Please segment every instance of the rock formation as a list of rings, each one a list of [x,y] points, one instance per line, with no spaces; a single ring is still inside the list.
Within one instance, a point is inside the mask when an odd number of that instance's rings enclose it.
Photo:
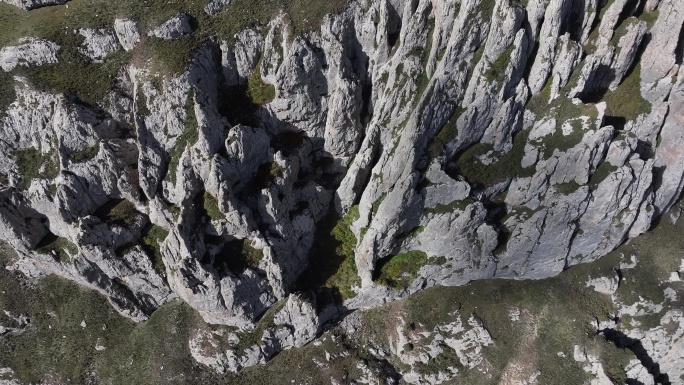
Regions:
[[[539,279],[555,275],[573,265],[593,261],[646,230],[680,197],[684,186],[684,153],[681,146],[684,121],[684,69],[682,65],[683,0],[587,2],[531,0],[524,2],[501,0],[429,1],[353,1],[342,13],[325,17],[319,30],[291,35],[282,15],[266,25],[237,32],[232,41],[207,40],[193,53],[184,72],[157,77],[148,63],[133,61],[117,73],[116,85],[96,106],[34,87],[27,79],[15,73],[16,99],[0,117],[0,237],[20,253],[14,267],[31,276],[57,274],[102,292],[119,312],[139,322],[161,305],[177,296],[198,311],[207,322],[235,327],[235,335],[197,334],[192,355],[218,370],[237,370],[267,360],[279,351],[311,342],[323,323],[347,310],[372,307],[436,285],[460,285],[483,278]],[[337,301],[342,284],[333,295],[300,279],[308,267],[334,257],[336,244],[319,247],[319,229],[332,218],[348,218],[353,254],[347,295]],[[104,29],[76,31],[86,39],[81,52],[97,62],[122,46],[127,52],[142,43],[135,21],[120,19]],[[57,62],[58,44],[30,37],[0,50],[0,66],[5,71]],[[463,324],[447,325],[456,351],[467,345],[488,345],[487,333],[474,319],[467,330]],[[146,34],[169,41],[194,32],[192,16],[180,13]],[[272,306],[282,306],[260,337],[265,343],[237,349],[242,333],[254,331],[257,322]],[[200,348],[220,337],[231,341],[231,349],[216,352]],[[205,10],[210,15],[231,4],[214,0]],[[407,268],[394,276],[390,267],[402,260]],[[464,352],[460,362],[467,367],[472,358]],[[406,363],[424,359],[406,356]]]

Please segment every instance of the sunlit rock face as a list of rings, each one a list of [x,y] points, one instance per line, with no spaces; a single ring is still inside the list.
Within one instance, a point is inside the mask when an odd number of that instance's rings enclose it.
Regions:
[[[77,95],[48,93],[17,74],[14,83],[16,98],[0,116],[0,236],[20,254],[13,267],[31,276],[57,274],[102,292],[120,313],[139,322],[169,300],[181,297],[208,322],[250,331],[266,311],[278,305],[272,326],[262,331],[266,345],[254,345],[240,354],[214,356],[195,346],[193,356],[218,370],[237,370],[267,360],[280,350],[312,341],[324,323],[346,310],[376,306],[435,285],[454,286],[485,278],[538,279],[553,276],[573,265],[593,261],[647,230],[680,196],[684,187],[682,29],[682,0],[589,2],[530,0],[524,5],[506,0],[416,1],[353,1],[343,12],[325,17],[320,28],[300,35],[291,34],[283,14],[262,27],[242,30],[230,42],[211,38],[193,50],[184,71],[157,76],[154,62],[132,60],[117,72],[110,92],[97,103],[83,103]],[[130,19],[114,19],[107,28],[70,31],[84,39],[79,53],[96,63],[117,52],[132,52],[147,39],[180,40],[199,33],[191,15],[180,13],[146,31]],[[0,50],[0,65],[5,72],[59,64],[57,43],[30,37]],[[317,268],[329,260],[339,261],[338,244],[324,244],[321,228],[339,218],[347,218],[347,275]],[[469,327],[478,334],[453,343],[488,345],[489,336],[475,320]],[[318,285],[307,274],[331,274],[336,284]],[[59,2],[5,1],[29,9]],[[205,13],[216,14],[230,2],[211,1]],[[454,334],[466,326],[451,324]],[[610,291],[610,281],[596,286]],[[208,342],[214,335],[197,335]]]

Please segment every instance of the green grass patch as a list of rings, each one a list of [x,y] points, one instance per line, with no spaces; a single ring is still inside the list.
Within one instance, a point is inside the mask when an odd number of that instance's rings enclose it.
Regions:
[[[275,97],[275,86],[271,84],[266,83],[261,76],[260,70],[261,64],[260,60],[255,69],[248,79],[247,84],[247,95],[255,105],[263,105],[272,101]]]
[[[203,195],[203,207],[207,215],[213,220],[220,220],[225,219],[225,215],[220,211],[217,199],[209,193],[205,191]]]
[[[341,218],[332,213],[325,217],[317,226],[313,245],[309,254],[309,265],[298,280],[297,287],[303,291],[314,288],[324,288],[330,290],[340,301],[355,296],[352,287],[360,284],[360,279],[357,272],[354,256],[357,240],[351,229],[351,224],[359,218],[359,206],[353,206],[346,215]]]
[[[58,176],[60,170],[57,158],[57,152],[52,148],[47,154],[43,154],[38,150],[34,148],[26,148],[28,149],[15,150],[12,154],[12,159],[16,162],[21,179],[17,186],[21,190],[27,190],[32,180],[38,178],[52,180]]]
[[[510,61],[513,50],[516,47],[512,44],[503,51],[484,73],[485,76],[489,82],[495,81],[501,82],[504,78],[506,69]]]
[[[248,239],[242,239],[238,240],[234,240],[226,243],[219,254],[215,259],[221,263],[224,263],[226,268],[236,274],[240,274],[248,268],[257,269],[263,257],[263,250],[259,249],[253,247],[251,241]]]
[[[109,205],[105,208],[104,219],[106,222],[125,227],[129,227],[138,219],[141,214],[136,208],[133,203],[125,199],[118,201],[112,201],[117,203]]]
[[[526,106],[526,108],[534,113],[539,116],[548,113],[551,106],[549,104],[551,88],[552,81],[549,79],[547,79],[546,83],[539,93],[533,95],[529,100]]]
[[[596,189],[600,183],[606,179],[611,173],[615,172],[618,168],[614,166],[608,162],[602,162],[590,177],[589,180],[589,185],[592,189]]]
[[[70,262],[72,258],[78,254],[78,247],[67,239],[62,237],[59,237],[50,232],[36,245],[36,251],[41,254],[47,254],[55,256],[56,260],[63,263]]]
[[[573,181],[558,184],[554,185],[554,187],[558,193],[562,194],[563,195],[569,195],[573,193],[578,190],[581,186],[578,184],[573,180]]]
[[[397,289],[404,289],[408,287],[416,276],[419,269],[428,263],[428,257],[426,253],[416,250],[399,254],[381,259],[378,263],[376,269],[377,273],[376,282]]]
[[[99,151],[99,143],[89,147],[84,150],[80,151],[76,151],[68,155],[71,162],[78,163],[84,162],[91,159],[97,155]]]
[[[477,4],[476,11],[480,13],[480,16],[486,20],[489,20],[492,16],[494,9],[496,5],[496,0],[481,0],[479,4],[478,5]]]
[[[148,254],[151,260],[154,269],[160,276],[165,277],[166,275],[166,269],[160,249],[160,244],[165,240],[169,233],[164,227],[152,224],[143,230],[142,237],[142,246]]]
[[[6,111],[12,102],[16,101],[16,92],[14,86],[14,81],[13,76],[3,71],[0,71],[0,123],[6,114]]]
[[[181,0],[171,2],[164,0],[129,1],[114,2],[103,0],[72,0],[65,6],[44,7],[27,12],[6,4],[0,4],[0,25],[4,26],[0,34],[0,46],[16,44],[21,37],[34,36],[54,41],[61,46],[58,56],[59,63],[30,69],[18,68],[13,73],[25,75],[38,89],[60,93],[74,93],[82,100],[92,104],[98,101],[113,87],[116,73],[123,64],[133,61],[139,64],[151,61],[151,70],[164,76],[177,74],[185,69],[193,52],[213,36],[233,44],[235,34],[247,27],[252,27],[263,30],[267,23],[282,10],[289,13],[287,20],[291,30],[297,34],[318,28],[326,13],[339,12],[348,4],[348,0],[336,0],[324,2],[313,0],[235,0],[211,18],[202,11],[206,1]],[[77,51],[84,38],[71,32],[79,28],[107,28],[112,30],[114,18],[130,18],[138,22],[142,40],[133,52],[119,51],[108,56],[103,63],[92,63]],[[147,31],[167,20],[178,12],[185,12],[191,15],[196,28],[193,33],[173,40],[166,40],[145,36]],[[11,98],[12,94],[3,92],[0,101]]]
[[[375,216],[377,213],[381,204],[384,200],[386,198],[387,194],[388,193],[384,192],[372,203],[372,216]]]
[[[458,106],[454,111],[448,120],[444,125],[432,139],[428,145],[427,151],[430,158],[435,158],[441,154],[447,146],[458,134],[457,123],[458,117],[466,110]]]
[[[653,26],[658,18],[659,14],[659,10],[656,10],[652,12],[643,12],[638,18],[641,20],[645,21],[647,24],[647,28],[650,30]]]
[[[534,175],[535,169],[533,166],[525,168],[521,167],[521,161],[524,154],[524,148],[529,132],[525,129],[514,136],[512,149],[508,152],[500,156],[496,162],[488,165],[483,164],[478,158],[487,153],[492,149],[491,145],[479,143],[473,145],[461,153],[458,157],[456,162],[457,172],[464,177],[471,183],[476,183],[486,186],[490,186],[507,178],[520,177],[528,177]]]
[[[567,135],[564,134],[562,128],[557,125],[555,131],[551,134],[544,136],[533,142],[533,143],[543,146],[543,150],[544,158],[547,159],[551,157],[556,149],[561,152],[569,150],[581,142],[585,133],[582,125],[579,120],[574,120],[572,125],[573,127],[571,132]]]
[[[275,315],[283,308],[286,303],[286,299],[283,299],[273,305],[262,315],[254,329],[241,335],[239,343],[234,348],[237,354],[243,354],[245,350],[255,345],[263,346],[263,342],[262,337],[267,328],[275,328],[276,326],[273,320]]]
[[[623,117],[629,120],[633,120],[642,114],[649,114],[651,111],[651,104],[642,97],[640,89],[640,77],[641,69],[640,64],[636,64],[629,74],[614,91],[610,91],[605,95],[604,99],[607,105],[606,112],[606,116]]]

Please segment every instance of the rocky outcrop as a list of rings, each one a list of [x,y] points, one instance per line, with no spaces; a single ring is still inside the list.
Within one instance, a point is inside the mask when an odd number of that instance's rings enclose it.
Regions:
[[[90,29],[79,29],[77,33],[85,38],[83,46],[79,51],[84,55],[88,57],[96,63],[101,62],[111,53],[117,51],[119,48],[116,38],[113,33],[105,29],[96,30]]]
[[[2,0],[2,2],[10,4],[20,8],[28,10],[51,5],[57,5],[64,4],[69,0]]]
[[[12,71],[15,67],[20,66],[26,67],[57,63],[57,54],[60,48],[57,44],[43,39],[35,38],[22,38],[17,46],[8,46],[0,49],[0,67],[6,72]]]
[[[636,5],[626,1],[612,1],[603,10],[598,2],[530,1],[524,6],[510,1],[420,1],[352,2],[341,14],[325,16],[319,30],[292,37],[281,14],[265,26],[241,30],[230,42],[210,40],[193,53],[184,72],[157,77],[149,69],[129,64],[117,74],[116,86],[101,104],[86,105],[73,98],[36,91],[17,77],[17,99],[8,109],[0,130],[0,234],[21,256],[14,267],[32,275],[59,274],[105,293],[119,311],[138,321],[144,319],[159,305],[177,296],[198,311],[207,322],[235,327],[230,333],[199,332],[190,347],[197,359],[218,370],[237,370],[269,359],[281,349],[306,344],[336,312],[384,303],[435,285],[459,285],[482,278],[539,279],[555,275],[574,264],[593,261],[643,231],[680,196],[684,185],[684,153],[680,149],[683,71],[680,65],[681,0]],[[135,21],[115,20],[112,32],[87,30],[84,53],[99,61],[120,44],[128,52],[141,43]],[[57,62],[55,43],[34,39],[1,50],[3,69]],[[645,107],[635,116],[616,116],[615,96],[627,82],[641,85]],[[180,13],[147,35],[172,40],[193,32],[192,16]],[[300,277],[321,263],[336,263],[317,280],[343,283],[312,287]],[[258,333],[259,343],[238,346],[247,333]],[[213,14],[228,2],[211,2],[206,13]],[[635,93],[619,101],[642,100]],[[273,324],[261,328],[266,313]],[[393,262],[408,268],[393,272]],[[646,16],[641,9],[660,11]]]
[[[124,19],[116,19],[114,22],[114,29],[118,40],[122,47],[127,51],[131,51],[136,45],[140,40],[140,36],[138,30],[137,25],[134,20]]]
[[[186,13],[179,13],[156,28],[148,32],[148,36],[155,36],[155,37],[167,40],[174,39],[187,34],[191,33],[193,29],[190,16]]]
[[[216,14],[222,10],[225,7],[231,3],[231,0],[212,0],[205,6],[204,10],[208,15],[212,16]]]

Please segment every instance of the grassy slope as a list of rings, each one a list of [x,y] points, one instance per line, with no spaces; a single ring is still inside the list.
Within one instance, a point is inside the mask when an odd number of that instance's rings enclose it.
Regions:
[[[223,40],[232,41],[236,33],[247,27],[264,25],[281,10],[288,12],[288,21],[291,29],[297,34],[317,27],[327,13],[339,11],[347,4],[348,0],[336,0],[324,2],[309,0],[233,0],[230,5],[213,17],[207,16],[202,10],[209,0],[179,0],[175,1],[157,0],[136,1],[132,0],[114,2],[106,0],[71,0],[68,5],[45,7],[27,12],[6,4],[0,3],[0,47],[17,44],[20,38],[26,36],[42,37],[58,43],[62,48],[58,54],[59,63],[31,69],[19,68],[13,73],[27,76],[37,88],[58,92],[73,92],[86,102],[94,103],[101,99],[112,86],[114,77],[122,64],[132,61],[143,62],[151,58],[153,71],[163,74],[172,74],[183,70],[191,53],[211,36],[216,36]],[[113,28],[114,18],[130,18],[137,21],[144,41],[131,54],[120,51],[111,55],[101,64],[92,64],[77,51],[84,39],[72,32],[79,28]],[[191,35],[170,41],[145,36],[147,31],[179,12],[186,12],[192,16],[198,29]],[[12,99],[11,88],[6,90],[7,79],[0,77],[0,108]]]
[[[678,236],[684,229],[684,220],[674,227],[665,219],[655,230],[638,238],[598,261],[573,267],[554,278],[532,281],[482,280],[462,287],[429,289],[406,299],[362,313],[365,323],[356,340],[341,338],[352,356],[332,362],[322,370],[313,363],[312,359],[323,360],[324,351],[335,352],[341,349],[327,337],[319,346],[314,344],[282,353],[267,365],[247,369],[239,375],[218,376],[194,363],[189,355],[187,340],[194,327],[207,327],[193,310],[177,300],[164,306],[147,322],[136,325],[116,314],[100,295],[59,278],[49,277],[32,284],[19,274],[6,271],[4,266],[13,253],[4,246],[0,274],[0,308],[14,314],[26,314],[32,319],[31,326],[21,335],[1,336],[0,367],[12,367],[21,381],[38,381],[47,373],[78,383],[83,382],[87,372],[93,372],[104,383],[253,383],[265,384],[323,380],[346,372],[353,376],[356,372],[355,360],[373,360],[363,347],[370,341],[387,346],[387,331],[391,321],[400,315],[421,330],[428,330],[459,315],[465,321],[472,313],[481,320],[496,342],[484,351],[491,377],[474,370],[462,372],[459,380],[471,384],[496,384],[502,372],[511,359],[530,356],[527,364],[541,371],[540,383],[577,384],[589,378],[571,358],[573,345],[579,344],[600,355],[614,378],[623,376],[620,367],[631,356],[631,352],[619,350],[593,333],[589,323],[596,317],[605,319],[616,310],[609,298],[584,287],[584,282],[591,277],[611,276],[624,256],[636,255],[640,262],[636,269],[622,271],[625,278],[616,295],[622,302],[631,303],[641,297],[658,302],[663,301],[664,279],[679,266],[684,240]],[[514,308],[525,311],[537,329],[530,346],[528,325],[509,321],[508,310]],[[648,327],[656,326],[659,318],[650,316],[624,322],[640,321]],[[435,367],[454,366],[453,356],[434,363]],[[684,284],[672,283],[680,298],[684,295]],[[98,342],[108,348],[101,353],[93,349]],[[394,358],[389,358],[398,368],[402,365]],[[559,357],[558,352],[563,352],[568,358]],[[669,306],[681,306],[676,303],[665,303]],[[84,319],[87,327],[78,326]],[[338,328],[330,333],[342,334]]]

